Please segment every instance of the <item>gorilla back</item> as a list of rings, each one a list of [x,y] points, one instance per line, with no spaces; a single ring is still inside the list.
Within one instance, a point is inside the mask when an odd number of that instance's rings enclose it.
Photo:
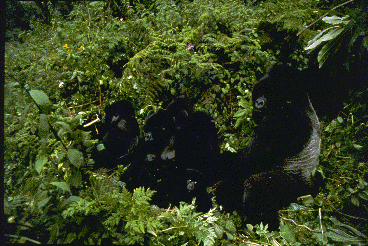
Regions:
[[[298,71],[284,65],[276,65],[269,68],[267,72],[253,88],[253,118],[258,125],[251,144],[247,149],[241,151],[231,173],[220,185],[216,194],[218,203],[223,205],[225,209],[236,210],[246,215],[248,223],[258,223],[262,221],[269,224],[270,228],[274,229],[278,226],[277,211],[288,205],[302,195],[309,193],[313,187],[312,178],[312,171],[318,166],[321,140],[320,135],[320,123],[301,81]]]

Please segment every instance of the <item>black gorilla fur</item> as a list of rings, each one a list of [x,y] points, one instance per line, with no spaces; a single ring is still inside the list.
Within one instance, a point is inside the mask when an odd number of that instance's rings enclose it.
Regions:
[[[219,150],[216,129],[211,117],[205,113],[200,111],[194,112],[186,99],[178,99],[169,104],[167,108],[154,113],[148,117],[144,126],[145,137],[141,138],[134,151],[134,157],[131,165],[127,172],[123,173],[122,180],[126,182],[129,190],[140,186],[149,187],[157,192],[153,198],[153,203],[162,207],[166,207],[170,204],[174,205],[178,205],[181,200],[190,203],[196,196],[197,210],[206,212],[213,206],[210,197],[206,190],[210,180],[211,174],[211,167],[219,154]]]
[[[298,71],[294,70],[287,66],[278,64],[269,68],[267,72],[254,87],[252,96],[253,100],[253,117],[258,126],[255,132],[253,140],[249,147],[237,153],[239,157],[234,163],[228,163],[231,170],[217,188],[216,197],[218,204],[223,205],[226,210],[235,210],[247,216],[247,222],[253,224],[262,222],[268,223],[271,229],[276,229],[278,225],[278,211],[292,202],[298,197],[310,193],[313,186],[311,174],[314,168],[318,165],[320,149],[320,125],[316,114],[306,92],[303,87]]]
[[[139,126],[135,117],[135,112],[131,102],[124,100],[120,100],[110,105],[105,108],[105,115],[102,119],[101,135],[103,135],[101,142],[104,145],[105,149],[98,151],[96,150],[93,154],[93,158],[96,163],[95,168],[97,169],[102,167],[109,168],[116,167],[118,158],[128,153],[130,147],[140,134]]]

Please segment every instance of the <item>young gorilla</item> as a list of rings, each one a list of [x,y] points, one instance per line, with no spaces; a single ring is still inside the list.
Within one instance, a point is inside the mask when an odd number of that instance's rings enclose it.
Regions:
[[[140,186],[149,187],[157,191],[153,198],[153,203],[161,207],[166,207],[170,204],[174,205],[178,205],[181,200],[190,203],[195,196],[196,198],[197,210],[206,212],[212,207],[212,203],[206,190],[211,163],[215,157],[219,152],[217,141],[217,137],[214,125],[210,116],[202,112],[193,112],[186,99],[178,99],[167,106],[167,109],[161,110],[153,114],[147,118],[144,128],[145,134],[144,139],[139,143],[139,147],[135,150],[138,154],[127,172],[123,174],[123,178],[130,189]]]
[[[104,150],[93,152],[93,158],[96,163],[95,168],[97,169],[101,167],[110,168],[116,167],[118,162],[118,158],[128,153],[128,151],[140,133],[138,124],[135,116],[135,112],[131,102],[124,100],[120,100],[110,105],[105,108],[105,115],[102,119],[102,133],[103,137],[101,141],[105,148]]]
[[[299,80],[298,72],[284,65],[276,65],[269,68],[267,72],[254,87],[252,96],[253,100],[253,118],[258,125],[252,142],[248,148],[239,152],[240,156],[223,182],[217,187],[216,196],[218,203],[228,210],[235,210],[247,216],[247,222],[253,224],[262,222],[267,223],[271,229],[278,229],[278,211],[292,202],[301,195],[308,194],[313,186],[311,174],[314,168],[318,165],[321,139],[320,134],[320,123],[306,92]]]

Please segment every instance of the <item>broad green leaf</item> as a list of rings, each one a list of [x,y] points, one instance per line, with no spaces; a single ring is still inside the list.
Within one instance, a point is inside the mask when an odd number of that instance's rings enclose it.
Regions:
[[[145,223],[141,222],[139,224],[139,230],[141,233],[145,233],[145,229],[144,224]]]
[[[51,197],[47,197],[49,198],[46,198],[42,200],[40,202],[39,201],[37,205],[38,207],[39,208],[40,208],[47,204]]]
[[[365,200],[368,201],[368,191],[366,190],[363,191],[358,194],[358,195],[360,198]]]
[[[345,28],[336,27],[332,27],[332,30],[329,30],[329,32],[316,40],[316,41],[309,46],[305,48],[305,50],[309,50],[311,51],[315,49],[317,47],[324,42],[331,40],[337,37],[344,29]],[[329,29],[331,29],[330,27]]]
[[[237,232],[236,231],[236,228],[233,222],[231,221],[226,221],[226,226],[225,226],[227,230],[228,230],[233,233]]]
[[[70,133],[72,132],[70,127],[67,123],[60,121],[59,121],[55,123],[61,126],[61,127],[58,132],[57,134],[61,139],[66,133]]]
[[[228,232],[225,232],[226,235],[229,240],[234,240],[237,238],[235,236]],[[234,245],[232,244],[226,244],[229,245]]]
[[[242,118],[238,118],[235,124],[234,128],[238,128],[243,122],[244,120]]]
[[[308,46],[303,49],[307,50],[311,50],[311,51],[316,47],[318,46],[313,44],[318,40],[327,32],[332,29],[333,29],[337,27],[329,27],[325,29],[315,36],[312,40],[308,41]],[[314,45],[313,46],[313,47],[310,46]]]
[[[47,163],[48,159],[47,156],[43,155],[35,162],[35,167],[36,171],[40,174],[41,170],[42,172],[43,166]]]
[[[66,132],[64,128],[60,128],[58,132],[57,131],[57,135],[61,138],[65,137],[63,136],[67,134],[67,130]]]
[[[55,186],[63,190],[64,191],[72,192],[70,190],[70,189],[69,185],[65,182],[51,182],[50,184]]]
[[[97,150],[99,151],[103,151],[101,150],[105,149],[105,146],[102,144],[98,144],[97,146]]]
[[[249,101],[248,101],[243,98],[241,98],[239,104],[241,107],[246,108],[250,106],[249,103],[250,105]]]
[[[348,20],[349,16],[340,17],[336,16],[327,16],[321,19],[323,20],[323,21],[329,24],[335,25],[338,24],[346,24],[350,21]]]
[[[319,64],[319,68],[321,68],[326,60],[330,54],[334,54],[338,49],[341,44],[341,42],[339,42],[339,40],[342,35],[340,35],[340,33],[339,32],[335,39],[331,40],[324,45],[318,54],[318,57],[317,57]],[[343,28],[339,29],[342,31],[346,31],[347,30]],[[339,34],[340,36],[338,36]]]
[[[329,54],[328,52],[331,48],[332,44],[332,42],[328,42],[330,43],[325,44],[319,52],[318,55],[317,59],[319,64],[319,68],[321,68],[326,60]]]
[[[83,185],[81,172],[77,171],[78,172],[73,172],[71,176],[70,177],[69,182],[72,186],[77,187],[77,188],[82,186]]]
[[[38,134],[41,139],[46,137],[49,133],[49,126],[47,116],[44,114],[40,114],[39,130]]]
[[[77,202],[81,200],[83,198],[76,196],[71,196],[66,200],[73,202]]]
[[[306,195],[304,196],[298,197],[298,202],[300,202],[305,206],[309,207],[313,206],[314,202],[314,200],[312,196],[310,195]]]
[[[323,39],[323,41],[327,41],[331,40],[335,38],[339,35],[341,34],[341,32],[345,29],[343,28],[336,28],[332,30],[331,30],[320,39]]]
[[[359,180],[359,182],[357,186],[359,189],[364,189],[368,184],[368,183],[362,180]]]
[[[76,149],[68,149],[67,156],[70,161],[74,166],[79,167],[81,166],[84,160],[83,154],[79,151]]]
[[[359,198],[354,195],[351,196],[351,201],[354,205],[359,206],[360,205],[359,200]]]
[[[216,224],[214,224],[214,227],[216,235],[218,238],[222,238],[224,231],[222,227]]]
[[[297,241],[296,242],[295,232],[291,230],[290,229],[289,227],[282,222],[280,224],[280,233],[281,237],[285,239],[287,242],[295,244]]]
[[[43,91],[39,90],[32,90],[29,92],[34,101],[40,106],[46,106],[50,105],[50,102],[48,97]]]
[[[73,202],[79,202],[80,200],[84,200],[80,197],[76,196],[70,196],[69,198],[64,201],[63,202],[62,204],[63,206]]]
[[[66,154],[65,151],[59,151],[61,152],[57,152],[56,156],[58,161],[60,161],[64,158]]]
[[[235,118],[240,117],[246,114],[247,111],[243,109],[239,109],[234,115],[233,117]]]
[[[358,149],[358,150],[364,147],[362,146],[357,144],[353,144],[354,148]]]
[[[57,124],[61,126],[64,130],[66,132],[71,133],[72,131],[69,125],[69,124],[66,123],[61,121],[56,122],[54,123]]]

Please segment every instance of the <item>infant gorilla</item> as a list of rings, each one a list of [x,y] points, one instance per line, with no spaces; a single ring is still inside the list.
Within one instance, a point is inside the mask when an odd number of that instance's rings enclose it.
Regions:
[[[216,189],[216,199],[219,205],[223,205],[226,210],[235,210],[247,216],[247,222],[253,224],[262,222],[269,225],[270,229],[276,229],[278,225],[278,211],[292,202],[298,197],[310,193],[313,186],[311,173],[318,166],[321,140],[320,134],[320,123],[301,81],[299,72],[285,65],[279,64],[269,68],[267,72],[254,87],[252,96],[253,100],[253,117],[258,126],[255,132],[252,142],[248,148],[238,152],[235,161],[228,161],[228,170],[223,181]]]

